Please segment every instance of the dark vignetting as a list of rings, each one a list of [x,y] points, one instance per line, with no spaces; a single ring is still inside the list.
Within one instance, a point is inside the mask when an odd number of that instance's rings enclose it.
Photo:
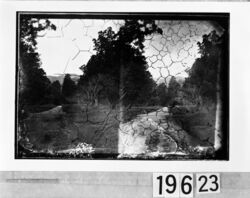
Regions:
[[[141,14],[75,13],[35,13],[17,12],[17,53],[16,106],[15,157],[21,159],[29,158],[34,159],[123,159],[170,160],[228,160],[229,154],[229,130],[228,126],[229,110],[229,14],[223,13],[203,14],[177,13],[173,14],[161,13],[156,14],[148,13]]]

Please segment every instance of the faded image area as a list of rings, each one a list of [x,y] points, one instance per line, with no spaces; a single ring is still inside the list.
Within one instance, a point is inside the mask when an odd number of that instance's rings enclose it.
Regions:
[[[192,14],[139,14],[121,15],[95,14],[91,15],[79,14],[66,15],[18,13],[17,58],[16,151],[16,158],[36,158],[125,159],[180,160],[196,159],[228,160],[228,151],[229,133],[228,129],[229,95],[229,14],[204,15]]]

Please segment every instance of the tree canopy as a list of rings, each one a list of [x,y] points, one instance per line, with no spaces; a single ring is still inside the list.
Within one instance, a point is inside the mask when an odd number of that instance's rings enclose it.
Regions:
[[[70,74],[66,74],[64,78],[64,80],[62,86],[62,93],[65,97],[69,97],[73,95],[76,89],[76,85],[74,81],[71,78]]]
[[[224,45],[224,35],[220,36],[215,32],[217,31],[213,31],[207,35],[204,35],[203,38],[202,42],[198,42],[199,51],[201,55],[200,58],[197,58],[189,72],[189,76],[186,80],[184,84],[184,87],[188,89],[189,88],[193,87],[193,91],[194,89],[203,99],[204,100],[209,100],[215,102],[216,100],[216,85],[218,78],[217,80],[218,66],[218,61],[222,58],[220,52],[222,48],[222,45]]]
[[[18,65],[19,69],[19,105],[30,104],[39,104],[44,103],[46,99],[45,99],[48,94],[50,82],[45,73],[43,69],[40,67],[41,63],[39,55],[36,50],[37,44],[36,38],[38,37],[38,33],[46,29],[51,29],[55,30],[57,28],[47,19],[40,19],[25,15],[20,15],[20,33],[19,54],[20,60]]]
[[[143,54],[145,36],[155,33],[162,33],[162,30],[157,27],[154,20],[125,20],[124,24],[120,28],[116,34],[110,27],[105,30],[98,33],[98,39],[93,39],[94,45],[94,50],[96,50],[96,54],[92,55],[86,66],[83,67],[83,74],[79,81],[79,85],[82,85],[98,74],[108,75],[112,82],[109,82],[110,88],[105,89],[108,94],[108,98],[112,99],[111,103],[117,103],[122,94],[124,103],[124,104],[129,105],[127,104],[145,103],[150,96],[150,92],[154,90],[155,84],[151,75],[148,71],[148,67],[145,56]]]

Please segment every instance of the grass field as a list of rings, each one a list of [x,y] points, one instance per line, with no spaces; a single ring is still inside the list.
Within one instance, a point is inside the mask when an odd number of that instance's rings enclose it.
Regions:
[[[34,146],[35,149],[40,150],[59,150],[71,148],[75,145],[80,142],[84,142],[89,144],[93,144],[94,147],[101,148],[108,148],[114,151],[117,146],[117,135],[115,131],[117,131],[119,123],[116,119],[116,112],[105,107],[93,108],[87,110],[78,105],[66,105],[62,107],[63,113],[51,115],[50,114],[38,115],[40,114],[29,116],[25,121],[27,130],[27,134],[30,141]]]
[[[198,138],[201,146],[210,146],[212,145],[214,141],[215,121],[215,108],[214,108],[209,111],[202,109],[194,112],[182,114],[173,114],[173,119],[177,125],[178,125],[188,133],[194,137]]]
[[[91,145],[100,152],[117,153],[119,120],[118,119],[118,111],[115,109],[111,109],[107,106],[101,105],[97,107],[88,107],[76,104],[67,104],[62,106],[62,112],[53,114],[49,113],[46,114],[32,113],[30,115],[25,121],[28,138],[36,150],[41,150],[45,151],[50,150],[56,151],[71,148],[81,142],[83,142]],[[158,107],[136,108],[136,107],[127,110],[125,114],[125,121],[128,121],[134,118],[139,114],[155,110]],[[30,107],[31,111],[36,112],[43,110],[48,110],[48,106],[41,107],[37,106]]]
[[[78,144],[83,143],[89,144],[94,148],[96,153],[111,154],[118,154],[118,142],[120,122],[118,118],[119,113],[117,109],[111,109],[107,106],[102,105],[89,107],[77,104],[65,104],[61,108],[57,107],[58,111],[51,110],[40,113],[32,113],[24,120],[26,133],[30,143],[33,145],[32,149],[43,153],[59,152],[75,148]],[[168,126],[166,129],[166,134],[173,138],[181,148],[184,148],[200,146],[209,146],[213,143],[214,131],[214,112],[197,112],[178,114],[172,114],[165,117],[165,121]],[[133,120],[140,115],[144,116],[151,112],[157,112],[161,107],[134,107],[127,110],[125,114],[125,123]],[[47,110],[48,106],[44,107],[30,107],[34,112],[38,112],[40,110]],[[164,121],[160,120],[156,120],[154,121],[164,128]]]

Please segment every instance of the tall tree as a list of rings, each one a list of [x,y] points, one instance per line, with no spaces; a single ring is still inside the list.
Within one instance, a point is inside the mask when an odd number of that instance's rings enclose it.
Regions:
[[[213,102],[216,106],[216,115],[215,130],[214,147],[216,151],[221,150],[221,149],[225,150],[225,146],[223,146],[223,142],[225,139],[222,132],[222,90],[221,90],[223,71],[226,66],[223,61],[223,58],[225,58],[225,54],[222,52],[226,51],[227,46],[226,41],[226,35],[219,36],[215,31],[213,31],[207,35],[204,35],[201,43],[199,42],[198,44],[201,57],[196,60],[191,69],[189,74],[189,78],[185,81],[185,86],[192,86],[196,88],[196,90],[201,97],[203,102],[208,100]]]
[[[186,82],[190,84],[195,86],[200,95],[202,96],[203,100],[210,100],[214,102],[216,102],[216,89],[215,89],[217,81],[217,75],[219,72],[219,67],[220,53],[221,43],[223,39],[223,35],[221,38],[215,31],[213,31],[207,35],[203,35],[203,39],[202,43],[198,42],[199,51],[201,55],[201,57],[197,59],[196,60],[193,65],[189,72],[189,77]]]
[[[174,105],[175,102],[176,104],[176,98],[178,97],[178,93],[180,89],[181,86],[180,85],[177,81],[175,77],[173,75],[170,80],[168,85],[167,94],[169,98],[169,101],[167,101],[173,105]]]
[[[169,95],[167,95],[167,87],[165,83],[160,83],[156,88],[156,93],[159,99],[159,101],[160,105],[165,106],[169,103],[170,97],[169,99]]]
[[[123,24],[117,33],[114,32],[111,27],[99,32],[98,38],[93,40],[94,42],[94,48],[97,53],[91,57],[88,63],[83,69],[83,75],[80,80],[79,84],[83,83],[87,79],[99,73],[108,75],[112,77],[114,84],[113,86],[117,93],[111,93],[119,100],[115,102],[120,104],[120,120],[123,121],[124,105],[133,104],[140,102],[146,102],[147,97],[143,97],[146,89],[149,93],[153,88],[153,82],[151,74],[147,70],[147,64],[146,59],[143,54],[144,47],[143,43],[146,36],[155,33],[162,33],[162,30],[156,26],[155,22],[151,20],[125,20],[124,26]]]
[[[81,85],[78,84],[78,88],[80,92],[80,94],[83,100],[88,104],[98,106],[100,98],[106,98],[110,104],[111,107],[115,98],[114,93],[116,92],[112,78],[112,76],[98,73],[97,75],[93,76],[84,82],[81,82]]]
[[[37,48],[37,43],[36,39],[38,36],[39,32],[43,31],[46,29],[51,29],[55,30],[57,28],[47,19],[41,19],[35,18],[29,15],[20,15],[19,26],[20,24],[19,47],[19,59],[18,63],[19,79],[19,105],[23,106],[25,104],[39,104],[43,102],[48,92],[48,88],[50,84],[50,82],[46,75],[44,71],[40,66],[41,64],[39,55],[36,50]]]
[[[50,82],[46,75],[44,71],[40,66],[41,64],[39,55],[36,50],[37,50],[37,39],[39,32],[43,31],[46,29],[51,29],[55,30],[56,28],[49,20],[45,19],[39,19],[25,14],[21,14],[18,21],[19,26],[18,55],[18,119],[18,124],[19,124],[17,133],[18,141],[18,151],[22,156],[22,151],[28,151],[25,147],[29,148],[30,144],[27,137],[27,131],[23,119],[28,115],[25,110],[25,105],[34,105],[38,104],[45,103],[48,98],[49,92],[49,88]]]
[[[63,96],[68,97],[72,96],[75,93],[76,89],[76,85],[75,83],[71,78],[70,74],[66,74],[64,78],[64,80],[62,86],[62,92]]]
[[[52,99],[52,103],[56,105],[60,105],[63,101],[62,91],[62,87],[59,81],[58,80],[54,81],[52,84],[51,82],[50,90]]]

